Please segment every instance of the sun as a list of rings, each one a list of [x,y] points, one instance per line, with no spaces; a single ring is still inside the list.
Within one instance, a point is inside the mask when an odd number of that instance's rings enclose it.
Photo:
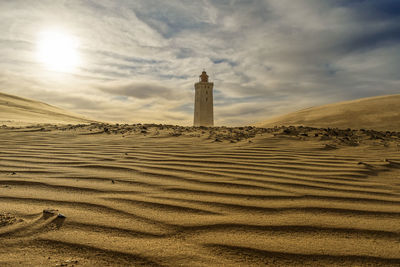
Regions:
[[[78,43],[77,39],[73,36],[69,34],[59,31],[49,30],[51,31],[44,31],[40,33],[37,43],[37,60],[44,65],[47,69],[58,72],[72,72],[76,69],[80,62],[80,57],[78,51]]]

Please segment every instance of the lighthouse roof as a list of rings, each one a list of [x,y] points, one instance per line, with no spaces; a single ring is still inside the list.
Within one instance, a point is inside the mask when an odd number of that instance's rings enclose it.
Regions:
[[[200,81],[203,82],[208,82],[208,77],[209,77],[206,72],[206,71],[203,70],[202,74],[198,77],[200,77]]]

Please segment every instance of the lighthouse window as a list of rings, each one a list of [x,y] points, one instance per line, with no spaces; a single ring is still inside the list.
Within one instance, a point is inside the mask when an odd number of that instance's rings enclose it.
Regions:
[[[206,103],[208,99],[206,96]]]

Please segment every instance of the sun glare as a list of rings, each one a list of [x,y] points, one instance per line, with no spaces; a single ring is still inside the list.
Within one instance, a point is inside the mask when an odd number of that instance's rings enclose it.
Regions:
[[[50,70],[58,72],[73,72],[79,64],[80,59],[78,52],[78,44],[77,39],[70,35],[62,32],[54,31],[46,31],[39,34],[39,37],[37,45],[37,60],[42,63]]]

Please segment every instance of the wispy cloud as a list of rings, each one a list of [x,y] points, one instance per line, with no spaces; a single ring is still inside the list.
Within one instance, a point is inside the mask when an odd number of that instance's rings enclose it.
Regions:
[[[180,92],[176,90],[171,86],[167,86],[160,83],[141,81],[143,82],[134,81],[124,82],[118,81],[107,84],[99,86],[99,89],[112,95],[117,95],[129,97],[133,97],[139,99],[149,99],[153,98],[169,101],[190,101],[190,94],[187,92]]]
[[[397,0],[331,1],[307,0],[271,0],[203,1],[176,0],[166,1],[144,0],[135,1],[121,0],[115,1],[109,0],[87,1],[16,0],[0,2],[1,33],[0,44],[0,90],[45,101],[98,119],[133,122],[146,121],[176,123],[188,125],[192,123],[193,84],[204,67],[215,84],[215,117],[218,124],[247,124],[281,113],[326,103],[375,95],[398,93],[400,80],[398,72],[400,68],[400,5]],[[83,62],[74,73],[66,74],[54,73],[44,68],[35,58],[37,35],[48,28],[64,30],[79,39],[79,51]]]

